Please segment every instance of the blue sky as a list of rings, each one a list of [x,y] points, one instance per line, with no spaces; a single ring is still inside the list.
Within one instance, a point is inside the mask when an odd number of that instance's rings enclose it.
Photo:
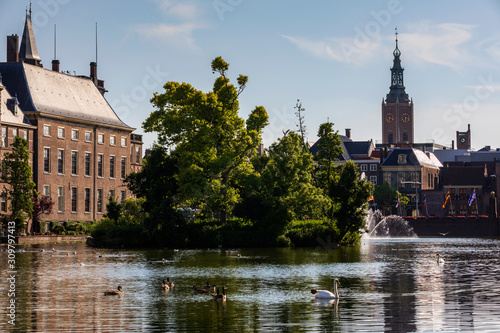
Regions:
[[[486,145],[500,147],[500,28],[500,1],[418,1],[396,0],[375,1],[221,0],[119,0],[34,0],[32,17],[38,49],[44,67],[49,68],[54,55],[54,25],[57,25],[57,57],[61,62],[61,70],[88,75],[90,62],[95,60],[95,24],[98,23],[98,76],[105,81],[107,100],[123,120],[143,134],[141,124],[153,109],[148,100],[168,81],[187,82],[204,91],[209,91],[215,78],[210,69],[210,61],[220,55],[230,64],[229,75],[234,81],[239,74],[249,75],[249,82],[240,99],[240,115],[245,118],[256,105],[264,105],[270,117],[270,124],[263,135],[265,146],[269,145],[282,135],[282,130],[296,129],[295,102],[300,99],[304,108],[309,141],[316,141],[318,125],[330,119],[342,135],[347,127],[352,129],[352,139],[381,141],[381,101],[389,91],[395,32],[397,26],[406,91],[414,101],[415,123],[415,141],[450,145],[458,130],[464,132],[471,123],[473,149],[479,149]],[[27,1],[0,1],[0,37],[15,34],[22,35]],[[145,146],[149,147],[156,137],[153,133],[144,136]],[[5,61],[6,41],[0,43],[0,61]]]

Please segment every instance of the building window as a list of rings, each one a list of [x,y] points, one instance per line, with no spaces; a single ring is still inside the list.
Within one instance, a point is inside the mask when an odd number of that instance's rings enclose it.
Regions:
[[[76,151],[72,151],[72,157],[71,155],[72,163],[72,175],[77,175],[78,173],[78,152]]]
[[[97,176],[99,177],[103,177],[103,156],[102,154],[98,154],[97,163],[97,170],[98,168]]]
[[[388,143],[391,144],[393,143],[393,134],[389,134],[388,137]]]
[[[58,174],[64,174],[64,150],[58,150]]]
[[[408,138],[408,134],[407,133],[403,133],[403,142],[408,142],[409,141]]]
[[[125,201],[126,197],[126,192],[125,190],[121,190],[121,203],[123,203]]]
[[[124,179],[126,174],[126,157],[121,157],[121,179]]]
[[[7,212],[7,202],[6,197],[7,195],[4,191],[0,196],[0,211],[3,212]]]
[[[2,127],[1,129],[2,133],[1,132],[2,138],[2,147],[7,147],[7,129],[6,127]]]
[[[78,140],[79,136],[78,134],[79,134],[78,130],[74,129],[72,131],[72,137],[71,135],[72,140]]]
[[[115,190],[114,189],[110,189],[109,192],[109,197],[111,197],[115,198]]]
[[[64,210],[64,190],[63,186],[59,186],[58,189],[58,212],[63,212]]]
[[[406,164],[406,154],[398,154],[398,164]]]
[[[57,133],[58,138],[64,138],[64,128],[60,127],[58,127],[58,135]]]
[[[18,129],[17,128],[13,128],[12,132],[13,134],[13,138],[17,137],[18,135]]]
[[[127,140],[126,137],[121,137],[121,145],[122,147],[126,147]]]
[[[411,175],[412,188],[418,188],[419,182],[419,174],[416,172],[412,172]]]
[[[398,172],[398,182],[397,187],[405,187],[405,183],[404,185],[405,179],[405,173],[403,172]]]
[[[377,176],[370,176],[370,181],[373,185],[377,185]]]
[[[87,132],[89,131],[85,132],[85,141],[87,142],[91,142],[91,132]]]
[[[383,174],[384,176],[383,175],[384,179],[384,183],[386,183],[390,185],[391,185],[391,174],[390,172],[386,172]]]
[[[43,188],[43,195],[46,196],[50,196],[50,185],[44,185]]]
[[[368,168],[367,164],[361,164],[361,171],[367,171],[368,169]]]
[[[377,171],[377,164],[370,164],[370,171]]]
[[[99,144],[103,144],[104,142],[104,134],[100,133],[98,135],[98,142]]]
[[[141,159],[140,152],[140,147],[136,147],[136,163],[139,164],[140,164]]]
[[[50,125],[44,125],[43,130],[43,135],[46,136],[50,136]]]
[[[85,176],[90,176],[91,157],[91,153],[87,152],[85,154]]]
[[[84,199],[85,213],[89,213],[90,211],[90,188],[85,188],[84,191]]]
[[[110,170],[110,175],[109,173],[110,178],[114,178],[115,176],[115,156],[110,156],[110,166],[109,164]]]
[[[110,135],[110,145],[115,146],[116,144],[116,139],[115,135]]]
[[[72,212],[77,212],[77,189],[76,187],[72,187],[71,190],[71,208]]]
[[[102,213],[102,209],[103,199],[102,200],[103,190],[101,189],[97,189],[97,211],[98,213]]]
[[[50,148],[45,147],[44,150],[44,172],[50,172]]]
[[[28,130],[23,130],[23,137],[27,142],[28,140]]]

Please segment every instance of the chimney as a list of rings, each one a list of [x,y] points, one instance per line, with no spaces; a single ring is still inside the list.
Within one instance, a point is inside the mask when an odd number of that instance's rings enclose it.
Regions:
[[[54,71],[59,72],[59,68],[60,62],[59,60],[54,60],[56,59],[52,60],[52,71]]]
[[[348,139],[352,138],[351,137],[351,129],[347,128],[346,127],[345,132],[347,134],[345,134]]]
[[[95,62],[91,62],[90,65],[90,78],[96,82],[97,78],[97,63]]]
[[[12,36],[7,36],[7,62],[19,62],[19,52],[18,54],[19,46],[19,40],[18,35],[10,35]]]
[[[451,149],[454,150],[455,149],[454,146],[454,140],[452,140],[452,142]]]

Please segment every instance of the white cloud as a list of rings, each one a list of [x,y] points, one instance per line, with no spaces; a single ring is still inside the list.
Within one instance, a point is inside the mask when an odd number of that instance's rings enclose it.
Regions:
[[[376,49],[380,47],[380,35],[372,39],[368,38],[364,39],[356,37],[352,38],[328,38],[321,40],[313,40],[302,37],[296,37],[283,35],[281,36],[290,41],[300,49],[305,52],[321,58],[332,59],[336,61],[350,64],[361,65],[370,60],[376,53]]]
[[[410,25],[408,29],[414,32],[408,33],[401,33],[399,39],[404,45],[404,53],[412,57],[422,61],[449,67],[456,71],[461,71],[472,61],[473,57],[470,53],[470,49],[466,44],[472,40],[473,32],[476,26],[454,23],[444,23],[436,25],[432,25],[427,21],[422,21],[418,23]]]
[[[159,24],[148,24],[138,25],[134,27],[134,31],[140,35],[145,37],[159,40],[162,42],[181,47],[186,47],[194,49],[197,48],[193,34],[194,31],[203,27],[193,23],[188,23],[190,22],[177,25],[170,25],[161,23]]]
[[[197,6],[192,3],[187,3],[186,1],[180,2],[182,1],[164,0],[156,0],[160,8],[165,14],[170,16],[174,16],[181,19],[188,20],[192,20],[196,19],[199,15],[199,10]]]

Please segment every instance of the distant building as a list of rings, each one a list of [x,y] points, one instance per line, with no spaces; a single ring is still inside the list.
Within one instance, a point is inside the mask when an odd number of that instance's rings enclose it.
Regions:
[[[391,82],[390,91],[382,102],[382,143],[387,144],[414,143],[414,113],[413,102],[405,91],[403,71],[400,58],[401,53],[398,47],[397,32],[396,33],[396,47],[393,53],[394,57],[393,66],[391,69]]]
[[[7,62],[0,63],[0,72],[5,89],[2,94],[2,116],[1,120],[2,140],[2,153],[8,149],[11,138],[15,135],[27,136],[32,154],[34,178],[37,189],[41,194],[50,196],[55,203],[52,214],[42,216],[43,220],[60,221],[91,221],[98,220],[104,215],[109,195],[115,196],[119,202],[131,196],[123,182],[124,177],[132,171],[140,170],[142,165],[142,135],[132,133],[135,129],[124,123],[115,113],[104,97],[104,81],[97,79],[97,65],[94,61],[90,65],[90,76],[73,76],[59,72],[59,60],[52,60],[52,70],[44,69],[38,54],[31,22],[31,9],[26,18],[23,35],[19,52],[17,35],[7,36]]]

